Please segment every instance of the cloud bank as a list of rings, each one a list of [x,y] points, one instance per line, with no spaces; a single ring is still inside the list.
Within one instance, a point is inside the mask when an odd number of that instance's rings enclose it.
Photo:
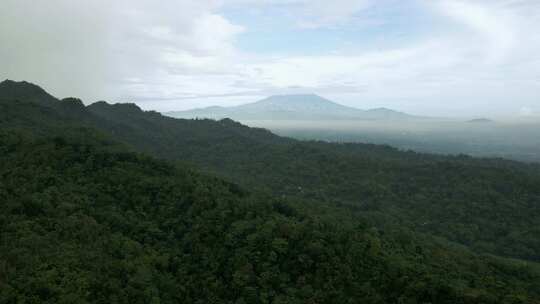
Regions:
[[[58,96],[82,96],[87,103],[102,99],[117,101],[136,101],[147,109],[175,110],[214,104],[230,105],[250,101],[274,93],[315,92],[349,105],[362,108],[384,106],[420,114],[441,115],[484,115],[523,114],[522,109],[539,110],[540,74],[540,31],[540,2],[533,0],[483,0],[397,1],[341,0],[337,1],[301,0],[184,0],[178,1],[122,0],[114,1],[52,0],[46,1],[4,0],[0,12],[0,78],[23,79],[41,84]],[[252,51],[248,46],[261,43],[269,32],[279,37],[266,45],[257,45],[265,51]]]

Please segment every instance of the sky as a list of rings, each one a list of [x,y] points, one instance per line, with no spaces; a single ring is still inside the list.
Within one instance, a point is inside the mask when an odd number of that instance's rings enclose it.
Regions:
[[[183,110],[214,105],[231,106],[255,101],[270,95],[315,93],[339,103],[363,109],[385,107],[420,115],[453,116],[527,116],[540,114],[540,0],[331,0],[78,0],[3,0],[0,12],[0,79],[25,80],[40,85],[57,97],[77,96],[87,104],[100,100],[112,102],[135,102],[144,109],[163,111]]]

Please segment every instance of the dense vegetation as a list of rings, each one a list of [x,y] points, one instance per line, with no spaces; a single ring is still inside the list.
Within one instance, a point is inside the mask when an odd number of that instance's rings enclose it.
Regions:
[[[497,159],[480,159],[463,156],[450,157],[400,151],[386,146],[359,144],[335,144],[319,142],[302,142],[277,136],[265,130],[249,128],[231,120],[182,120],[165,117],[155,112],[143,112],[136,105],[128,104],[111,105],[101,101],[86,108],[78,99],[51,101],[51,96],[39,88],[25,83],[5,82],[0,89],[0,99],[8,100],[0,103],[0,126],[23,126],[29,131],[47,133],[51,130],[64,129],[71,125],[83,125],[98,129],[135,150],[161,158],[191,162],[211,173],[219,175],[251,189],[261,189],[274,194],[317,201],[328,201],[352,207],[358,216],[366,218],[379,227],[393,226],[406,227],[445,238],[466,245],[479,252],[536,261],[540,261],[540,183],[540,167]],[[46,107],[38,105],[34,100],[45,100]]]
[[[173,303],[398,303],[522,303],[540,297],[540,273],[519,262],[513,263],[473,255],[462,249],[447,247],[411,236],[405,232],[385,236],[334,208],[308,212],[302,203],[251,194],[232,184],[125,151],[89,131],[79,130],[80,134],[36,140],[10,132],[0,134],[0,198],[0,303],[7,303]]]
[[[276,136],[264,130],[247,128],[232,121],[176,120],[141,111],[134,105],[110,105],[102,103],[86,108],[76,99],[37,102],[45,92],[34,88],[34,98],[1,95],[5,86],[21,85],[0,83],[0,303],[421,303],[538,303],[540,299],[540,271],[537,263],[473,253],[444,239],[456,240],[480,252],[538,259],[538,168],[500,160],[482,160],[465,157],[443,157],[401,152],[388,147],[369,145],[343,145],[296,141]],[[192,164],[164,162],[133,152],[135,150]],[[211,176],[216,173],[241,185]],[[198,173],[196,167],[203,166],[207,173]]]
[[[540,261],[540,228],[536,225],[540,220],[540,168],[497,159],[477,159],[464,156],[451,157],[402,152],[390,147],[360,144],[335,144],[319,142],[300,142],[274,136],[257,129],[253,130],[230,120],[216,122],[207,120],[184,121],[165,118],[155,113],[148,114],[141,111],[128,115],[118,106],[101,105],[107,110],[96,111],[94,106],[90,106],[91,112],[104,118],[103,112],[107,112],[109,121],[117,123],[110,134],[126,143],[157,156],[172,159],[189,160],[208,170],[250,187],[264,188],[276,194],[347,204],[369,213],[376,212],[381,224],[395,223],[438,235],[469,246],[482,252]],[[133,132],[137,127],[144,128],[144,132]]]

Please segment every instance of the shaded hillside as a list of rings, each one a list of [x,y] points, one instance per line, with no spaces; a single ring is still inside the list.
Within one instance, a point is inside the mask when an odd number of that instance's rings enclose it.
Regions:
[[[249,128],[230,120],[180,120],[164,117],[154,112],[143,112],[134,105],[110,105],[102,102],[85,108],[78,104],[77,116],[65,110],[50,110],[31,103],[4,102],[2,114],[7,115],[1,121],[2,127],[17,126],[20,121],[27,121],[27,126],[42,131],[48,126],[54,127],[69,121],[93,127],[138,151],[143,151],[162,158],[191,162],[208,171],[250,188],[263,190],[276,195],[318,201],[328,201],[353,211],[356,217],[368,219],[371,224],[384,228],[405,227],[464,244],[479,252],[540,261],[540,228],[536,225],[540,220],[540,171],[539,167],[495,159],[477,159],[464,156],[456,157],[438,156],[399,151],[390,147],[359,144],[333,144],[317,142],[301,142],[276,136],[265,130]],[[24,114],[26,106],[32,109],[33,116]],[[6,108],[16,114],[6,114]],[[66,103],[71,108],[76,103]]]
[[[44,90],[40,87],[31,83],[25,82],[18,82],[10,80],[6,80],[1,82],[0,83],[0,100],[12,100],[29,101],[36,102],[42,104],[51,104],[57,101],[56,98],[49,94]]]
[[[140,155],[126,152],[100,135],[87,129],[37,138],[12,131],[0,133],[0,262],[0,303],[353,303],[531,303],[540,298],[540,272],[524,264],[477,256],[458,248],[450,248],[404,232],[381,234],[336,208],[319,204],[309,208],[301,202],[251,194],[235,185]]]

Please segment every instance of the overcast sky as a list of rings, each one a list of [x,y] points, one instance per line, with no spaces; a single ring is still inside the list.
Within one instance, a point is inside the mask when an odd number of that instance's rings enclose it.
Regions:
[[[421,115],[467,116],[490,115],[527,115],[540,113],[540,0],[195,0],[1,0],[0,19],[0,78],[35,82],[58,97],[78,96],[88,104],[103,99],[113,102],[135,102],[144,108],[166,111],[213,105],[234,105],[254,101],[269,95],[289,93],[316,93],[340,103],[361,108],[386,107]]]

